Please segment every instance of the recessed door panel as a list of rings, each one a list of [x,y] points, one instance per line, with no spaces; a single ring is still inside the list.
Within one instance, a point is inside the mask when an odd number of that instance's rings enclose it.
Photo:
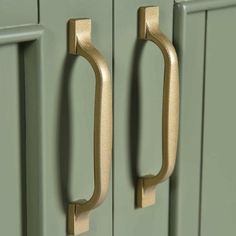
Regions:
[[[26,231],[26,161],[25,128],[25,121],[24,86],[24,77],[22,77],[24,69],[22,65],[22,53],[19,52],[19,48],[17,44],[0,46],[0,68],[1,72],[0,83],[0,145],[0,184],[1,188],[0,215],[1,222],[0,233],[2,235],[6,234],[20,236],[25,235]]]
[[[196,1],[179,3],[175,5],[175,12],[174,41],[179,55],[181,67],[181,110],[180,141],[177,170],[171,184],[171,215],[170,228],[171,236],[204,235],[234,235],[236,231],[234,226],[236,200],[234,166],[235,162],[234,139],[235,129],[234,125],[235,117],[234,105],[235,95],[235,48],[236,33],[234,25],[236,14],[236,1],[211,1]]]
[[[223,234],[228,235],[234,235],[236,232],[235,224],[236,214],[236,176],[235,167],[236,163],[235,158],[236,154],[235,147],[235,139],[236,127],[235,123],[236,117],[235,103],[236,99],[235,89],[236,85],[236,76],[235,69],[236,63],[235,59],[236,51],[236,30],[234,24],[236,20],[236,3],[234,7],[208,11],[207,16],[206,61],[205,96],[204,125],[202,171],[201,214],[201,236],[213,235],[218,236]]]

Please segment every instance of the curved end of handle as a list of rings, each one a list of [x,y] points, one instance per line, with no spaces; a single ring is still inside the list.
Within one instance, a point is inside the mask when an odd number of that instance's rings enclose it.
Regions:
[[[68,234],[73,235],[78,235],[88,231],[89,229],[89,222],[90,224],[89,217],[89,211],[85,212],[81,213],[83,214],[78,214],[79,212],[79,205],[76,201],[75,203],[69,203],[68,208],[68,217],[67,230]]]
[[[77,36],[81,37],[83,41],[91,41],[91,19],[87,18],[82,18],[84,19],[70,19],[68,23],[69,25],[69,31],[68,50],[69,54],[77,55],[78,53],[78,41]]]
[[[154,205],[156,201],[156,191],[155,187],[157,186],[152,186],[148,188],[145,188],[144,183],[144,181],[145,177],[142,177],[138,179],[137,184],[137,189],[136,204],[138,208],[143,208]]]
[[[138,11],[138,19],[139,23],[138,34],[139,39],[147,39],[148,33],[147,34],[148,28],[150,28],[152,26],[158,30],[159,28],[159,7],[157,6],[150,6],[148,7],[140,7]]]

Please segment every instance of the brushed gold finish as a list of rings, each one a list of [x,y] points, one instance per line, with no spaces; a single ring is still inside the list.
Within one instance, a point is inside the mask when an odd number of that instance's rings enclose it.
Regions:
[[[112,82],[109,70],[106,62],[98,50],[91,44],[91,19],[71,19],[69,22],[69,33],[68,37],[69,41],[69,54],[79,55],[85,58],[91,65],[95,73],[96,77],[94,123],[94,191],[92,197],[88,200],[80,200],[69,203],[68,210],[68,233],[74,235],[80,234],[89,230],[89,214],[91,210],[99,206],[104,200],[107,194],[109,185],[110,172],[112,157]]]
[[[143,208],[154,204],[156,200],[156,195],[155,190],[157,185],[166,180],[170,177],[175,167],[177,148],[179,124],[179,82],[178,61],[175,49],[172,44],[163,33],[159,30],[159,7],[151,6],[149,7],[141,7],[139,10],[139,32],[138,37],[142,40],[149,40],[156,44],[160,49],[163,55],[165,64],[164,73],[163,99],[162,118],[162,166],[158,174],[156,175],[143,176],[138,178],[137,187],[137,207]]]

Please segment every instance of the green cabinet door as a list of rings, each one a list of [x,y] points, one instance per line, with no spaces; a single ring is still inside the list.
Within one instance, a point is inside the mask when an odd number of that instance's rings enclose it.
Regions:
[[[42,150],[43,154],[42,175],[42,192],[43,196],[42,209],[42,228],[44,236],[52,235],[61,236],[67,235],[67,210],[69,202],[81,199],[89,199],[94,191],[93,148],[93,135],[95,88],[95,75],[91,66],[82,56],[73,56],[68,54],[68,21],[72,18],[91,18],[92,22],[92,41],[94,46],[102,53],[111,70],[112,60],[112,0],[91,1],[83,0],[77,1],[71,0],[67,1],[61,0],[50,1],[44,0],[40,0],[40,23],[44,29],[42,40],[42,60],[43,70],[41,71],[43,79],[42,97],[43,101],[42,117],[43,121],[42,138],[43,145]],[[82,235],[112,236],[112,186],[110,181],[109,193],[103,204],[90,213],[90,230]]]
[[[138,14],[138,9],[142,6],[160,6],[160,28],[167,36],[171,41],[172,35],[172,23],[173,1],[160,0],[154,1],[150,0],[146,1],[138,0],[129,1],[121,0],[114,0],[114,98],[114,149],[113,192],[113,235],[118,236],[123,235],[128,236],[141,236],[145,235],[152,236],[157,235],[164,236],[168,236],[169,204],[169,185],[168,181],[158,185],[156,194],[157,200],[155,205],[141,209],[136,208],[135,201],[137,178],[144,175],[157,174],[160,169],[162,160],[162,129],[161,125],[162,113],[162,96],[164,72],[164,62],[162,54],[160,50],[157,46],[150,42],[142,42],[137,38]]]
[[[40,183],[39,174],[41,170],[40,165],[41,158],[40,147],[40,135],[41,131],[40,114],[40,90],[40,57],[39,48],[42,29],[40,26],[26,26],[14,28],[4,29],[0,29],[0,68],[1,72],[0,85],[0,147],[0,185],[1,189],[0,204],[1,211],[0,216],[0,234],[20,236],[29,235],[41,235],[41,231],[34,231],[39,229],[40,221],[41,206]]]
[[[101,0],[97,8],[97,1],[45,1],[41,0],[37,10],[41,24],[37,24],[38,14],[34,14],[36,21],[27,22],[36,24],[0,29],[0,67],[1,71],[0,88],[0,183],[1,190],[0,202],[0,235],[29,236],[45,236],[52,235],[63,236],[67,235],[67,206],[70,201],[91,197],[93,190],[93,127],[95,84],[95,75],[89,63],[79,56],[68,56],[67,23],[70,18],[92,18],[92,41],[102,54],[111,69],[112,53],[112,2],[108,0]],[[110,181],[109,192],[105,202],[90,214],[90,230],[85,235],[112,236],[112,186]],[[22,6],[26,12],[31,10],[31,4],[27,7],[23,3],[28,1],[21,1]],[[2,6],[6,5],[5,1],[0,1]]]
[[[30,236],[67,235],[67,208],[70,201],[90,198],[94,190],[93,151],[93,137],[95,86],[95,76],[90,64],[83,57],[68,55],[68,21],[72,18],[92,18],[92,41],[103,55],[108,64],[114,79],[114,165],[113,182],[111,181],[108,195],[104,203],[90,214],[90,230],[82,235],[110,236],[115,235],[154,235],[158,232],[164,236],[168,236],[169,186],[168,181],[158,187],[157,202],[154,206],[144,209],[135,209],[135,189],[137,176],[151,173],[156,174],[159,170],[162,162],[161,139],[162,96],[164,68],[163,57],[159,49],[152,43],[142,43],[137,40],[137,11],[139,7],[147,5],[156,5],[160,7],[161,30],[171,39],[172,35],[172,13],[173,1],[140,1],[128,2],[103,0],[99,2],[95,1],[53,1],[39,0],[36,18],[39,24],[18,27],[0,30],[1,102],[1,114],[0,118],[1,132],[0,138],[1,148],[0,170],[2,195],[1,200],[1,220],[0,234]],[[25,10],[31,10],[30,6],[25,6]]]
[[[234,105],[236,97],[234,90],[236,85],[235,76],[236,31],[234,24],[236,17],[236,1],[194,1],[176,4],[175,9],[174,41],[179,55],[181,67],[181,108],[180,143],[177,167],[175,175],[171,183],[172,188],[171,197],[172,206],[171,215],[171,236],[199,235],[203,236],[212,235],[219,236],[223,234],[228,235],[235,235],[236,201],[236,176],[234,168],[235,162],[234,139],[235,129],[234,125],[235,115]]]
[[[1,211],[0,216],[1,221],[0,234],[3,235],[7,233],[10,235],[23,235],[25,232],[26,209],[25,200],[26,194],[25,187],[26,189],[25,176],[25,160],[24,127],[24,103],[23,98],[24,90],[22,89],[24,82],[22,76],[22,68],[19,66],[22,56],[19,52],[19,48],[17,44],[12,45],[0,46],[0,66],[1,72],[0,87],[0,105],[1,109],[0,124],[0,147],[1,145],[0,154],[0,176],[1,196],[0,207]]]
[[[236,2],[234,2],[234,6],[230,7],[214,9],[207,12],[207,31],[206,46],[205,95],[204,99],[205,103],[203,121],[204,119],[202,157],[202,184],[201,193],[200,232],[202,236],[212,235],[219,236],[223,234],[228,235],[236,235],[235,221],[236,217],[236,177],[235,166],[236,164],[235,141],[236,125],[235,127],[236,113],[235,107],[236,95],[235,91],[236,83],[236,73],[235,69],[236,63],[235,59],[236,51],[236,30],[235,26],[236,18]]]

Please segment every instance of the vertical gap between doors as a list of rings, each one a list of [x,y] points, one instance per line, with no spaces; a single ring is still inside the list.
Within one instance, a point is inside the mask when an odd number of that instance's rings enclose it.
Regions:
[[[21,216],[22,230],[21,234],[22,236],[26,236],[27,234],[27,196],[26,175],[26,118],[25,97],[25,74],[24,49],[23,44],[19,44],[18,47],[18,58],[19,80],[19,103],[20,131],[20,147],[21,169],[21,173],[20,177],[21,185]]]
[[[171,214],[173,214],[173,210],[171,210],[171,207],[173,203],[172,200],[172,195],[171,190],[173,185],[172,178],[173,175],[172,175],[169,180],[169,188],[168,197],[169,195],[168,204],[168,223],[167,227],[168,227],[167,231],[167,235],[170,236],[174,235],[173,234],[172,231],[174,231],[170,228],[172,227],[171,224],[172,223]],[[174,43],[175,25],[175,3],[176,5],[175,1],[173,1],[172,10],[172,42],[175,48],[176,48]],[[178,158],[178,151],[177,149],[177,154],[176,154]]]
[[[37,19],[39,25],[40,22],[40,0],[37,0]]]
[[[201,225],[202,207],[202,195],[203,173],[203,163],[204,145],[204,125],[205,107],[205,98],[206,80],[206,66],[207,48],[207,27],[208,15],[208,11],[206,11],[205,14],[205,27],[204,50],[204,54],[203,77],[203,81],[202,100],[202,118],[201,137],[201,151],[200,170],[200,177],[199,196],[199,209],[198,228],[198,235],[201,236]]]
[[[114,58],[115,52],[115,22],[114,24],[115,16],[115,0],[112,0],[112,79],[113,89],[112,87],[113,94],[112,92],[113,100],[112,98],[113,104],[113,125],[114,123],[114,118],[115,120],[114,111],[114,97],[115,91],[114,87],[115,81],[114,79],[115,75],[114,71],[115,69],[115,62]],[[115,225],[114,220],[114,201],[115,203],[114,194],[114,187],[115,181],[114,183],[115,175],[115,170],[114,166],[115,162],[114,155],[114,131],[113,133],[113,140],[112,157],[112,195],[112,236],[114,236],[115,235],[114,226]],[[113,126],[113,131],[114,129],[114,124]]]

